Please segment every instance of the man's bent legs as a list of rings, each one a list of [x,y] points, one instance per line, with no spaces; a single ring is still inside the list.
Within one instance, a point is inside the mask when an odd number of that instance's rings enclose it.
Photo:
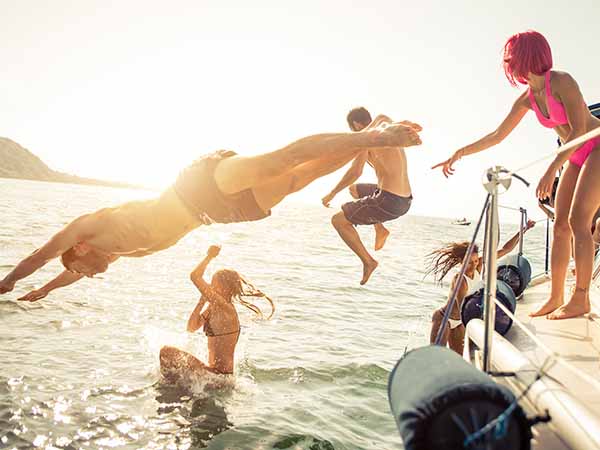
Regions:
[[[345,158],[346,163],[357,156],[359,152],[366,148],[367,140],[363,138],[368,134],[363,132],[363,136],[359,136],[360,133],[348,134],[326,134],[311,136],[299,140],[279,150],[254,156],[235,156],[227,158],[220,162],[215,171],[215,179],[220,190],[225,194],[231,194],[266,183],[280,176],[301,164],[328,156],[334,155]]]
[[[279,150],[251,157],[235,156],[227,158],[220,162],[215,171],[215,179],[218,187],[224,194],[233,194],[269,181],[273,178],[277,177],[299,165],[329,155],[336,155],[344,158],[349,161],[358,155],[361,151],[371,148],[419,145],[421,141],[415,129],[403,125],[393,124],[382,130],[372,130],[367,132],[351,133],[334,133],[313,135],[298,140]]]
[[[380,250],[384,246],[387,239],[390,233],[388,229],[381,223],[377,223],[379,224],[374,224],[375,235],[375,242],[374,247],[375,251]],[[348,189],[352,197],[357,200],[362,197],[357,184],[352,184]]]
[[[363,285],[367,282],[372,273],[377,268],[378,263],[367,251],[352,223],[347,220],[342,210],[332,217],[332,224],[340,236],[348,246],[361,260],[363,264],[363,276],[360,284]]]
[[[288,195],[302,189],[315,180],[332,172],[342,167],[348,162],[345,156],[332,155],[301,164],[289,171],[264,183],[252,188],[254,196],[259,206],[263,211],[267,211],[279,203]]]
[[[374,249],[377,251],[381,249],[384,245],[390,233],[390,232],[383,224],[379,223],[374,225],[375,230],[375,234],[376,232]]]

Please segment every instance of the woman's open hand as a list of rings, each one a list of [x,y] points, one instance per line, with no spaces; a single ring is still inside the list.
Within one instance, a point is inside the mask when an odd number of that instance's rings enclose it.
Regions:
[[[437,168],[442,166],[442,170],[445,177],[448,178],[449,176],[454,174],[453,164],[458,161],[461,157],[460,155],[460,151],[456,151],[450,158],[431,167],[433,169]]]

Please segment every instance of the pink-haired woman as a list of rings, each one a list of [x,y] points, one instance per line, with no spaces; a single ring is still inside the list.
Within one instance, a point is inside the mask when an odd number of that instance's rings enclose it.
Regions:
[[[539,182],[536,192],[539,199],[550,197],[556,172],[566,163],[557,191],[555,206],[554,240],[552,246],[552,288],[550,297],[532,316],[546,315],[550,319],[562,319],[580,316],[590,311],[589,289],[591,281],[594,250],[590,224],[600,204],[600,136],[573,149],[558,153]],[[571,75],[565,72],[552,70],[553,64],[550,46],[543,35],[534,30],[512,35],[505,44],[503,65],[506,76],[513,87],[522,84],[529,87],[518,97],[509,113],[497,129],[480,139],[458,150],[447,160],[434,166],[441,167],[446,178],[454,173],[453,164],[463,157],[482,151],[503,141],[520,122],[529,110],[533,110],[541,124],[545,127],[554,129],[562,142],[566,143],[600,126],[600,121],[589,112],[578,85]],[[568,302],[564,304],[564,287],[570,254],[570,239],[572,235],[574,240],[574,253],[576,269],[576,283]]]

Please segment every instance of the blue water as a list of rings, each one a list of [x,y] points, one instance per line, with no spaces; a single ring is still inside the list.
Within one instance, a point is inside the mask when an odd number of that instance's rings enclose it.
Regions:
[[[254,223],[200,227],[166,252],[139,259],[121,258],[106,274],[57,291],[35,303],[16,302],[17,297],[49,280],[62,269],[56,261],[23,281],[0,301],[0,443],[0,448],[134,448],[285,449],[386,449],[403,448],[387,403],[386,385],[389,372],[406,349],[427,343],[430,313],[444,302],[449,286],[435,286],[430,278],[423,279],[426,254],[444,242],[469,239],[474,226],[451,226],[450,219],[407,216],[388,224],[392,234],[383,250],[374,254],[381,264],[365,288],[360,286],[361,264],[344,245],[328,222],[334,210],[323,208],[315,198],[315,205],[303,205],[288,201],[277,207],[270,219]],[[206,358],[205,335],[185,333],[186,321],[199,296],[187,278],[210,244],[222,244],[222,252],[208,272],[224,267],[235,268],[275,300],[277,311],[272,321],[259,321],[240,308],[242,331],[236,354],[236,374],[224,389],[212,390],[200,379],[182,389],[159,382],[158,351],[163,344],[175,345]],[[0,179],[0,277],[76,215],[129,200],[153,195],[146,192],[84,186]],[[525,252],[532,257],[534,274],[543,269],[543,225],[530,230]],[[362,226],[359,231],[370,248],[373,244],[373,229]],[[503,240],[516,231],[516,225],[502,226]],[[514,212],[502,212],[504,221],[517,222]]]

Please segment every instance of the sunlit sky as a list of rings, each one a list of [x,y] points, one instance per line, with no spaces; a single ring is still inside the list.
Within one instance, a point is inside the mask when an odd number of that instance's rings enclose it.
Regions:
[[[408,149],[409,171],[415,199],[411,214],[471,218],[479,212],[484,193],[479,181],[484,168],[496,163],[515,169],[555,148],[553,132],[542,128],[531,113],[502,145],[460,162],[451,181],[429,168],[456,150],[496,128],[520,92],[505,80],[501,66],[501,49],[508,35],[531,28],[545,34],[553,49],[556,70],[567,70],[577,79],[588,103],[600,102],[600,62],[596,21],[600,16],[600,0],[507,0],[497,1],[441,0],[353,2],[343,1],[247,1],[54,0],[46,2],[27,0],[0,0],[0,135],[17,141],[55,169],[79,175],[163,187],[172,182],[180,169],[199,155],[224,147],[249,155],[273,150],[305,135],[346,130],[345,114],[352,106],[365,105],[373,114],[384,113],[395,119],[409,119],[423,124],[422,147]],[[339,172],[314,183],[294,198],[317,204],[343,173]],[[535,207],[534,190],[515,185],[500,203]],[[522,173],[535,185],[546,167],[540,165]],[[373,181],[373,173],[364,173],[364,180]],[[334,204],[347,200],[344,194]]]

